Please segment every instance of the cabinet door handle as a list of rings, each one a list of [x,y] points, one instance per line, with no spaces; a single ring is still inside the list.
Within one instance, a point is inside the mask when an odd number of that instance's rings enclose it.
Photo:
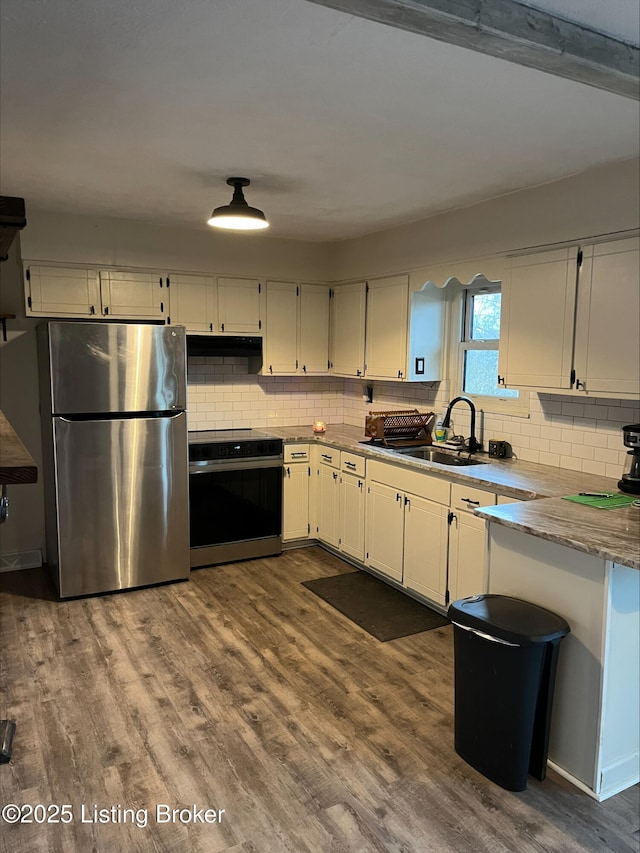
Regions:
[[[223,322],[221,325],[221,331],[224,332],[224,329],[225,325]]]
[[[479,506],[481,502],[462,497],[461,502],[465,502],[469,504],[470,505]]]
[[[95,314],[95,307],[96,306],[92,305],[90,307],[90,314],[93,315]]]
[[[210,325],[210,331],[213,331],[213,325],[212,323],[208,324]]]
[[[401,370],[398,370],[397,376],[398,378],[402,378],[403,374]]]
[[[288,467],[287,466],[286,471],[288,476],[291,476],[290,468]]]
[[[338,476],[337,472],[333,472],[332,477],[333,475],[334,480],[336,480]]]
[[[303,365],[302,368],[303,372],[306,373],[307,371],[306,365]]]
[[[361,376],[362,375],[360,370],[358,368],[356,371],[356,375],[359,376]]]
[[[362,481],[360,480],[357,481],[358,485],[358,487],[360,490],[363,486],[364,485]]]
[[[410,507],[411,503],[410,499],[407,496],[406,495],[404,499],[404,504],[405,506],[409,505]]]
[[[402,499],[402,495],[400,493],[396,493],[396,501],[401,501]]]
[[[273,373],[273,369],[271,364],[269,367],[269,371],[271,375]]]
[[[576,389],[579,389],[586,390],[586,384],[585,382],[581,380],[577,380],[576,383]]]
[[[505,377],[503,376],[498,375],[497,380],[497,384],[500,385],[505,385]]]

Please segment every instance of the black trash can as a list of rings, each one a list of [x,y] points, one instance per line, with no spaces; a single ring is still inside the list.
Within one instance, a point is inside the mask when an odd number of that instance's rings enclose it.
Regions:
[[[508,596],[486,594],[458,600],[449,605],[448,616],[454,626],[455,683],[455,750],[464,760],[488,778],[507,790],[520,791],[526,789],[528,773],[540,780],[545,779],[553,694],[560,640],[571,631],[566,621],[557,615],[536,605]]]

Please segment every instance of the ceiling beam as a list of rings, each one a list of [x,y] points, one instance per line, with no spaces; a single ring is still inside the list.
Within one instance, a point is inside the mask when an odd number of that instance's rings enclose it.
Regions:
[[[536,10],[513,0],[307,0],[316,4],[416,33],[618,94],[631,99],[640,100],[640,51],[638,47],[543,11]]]

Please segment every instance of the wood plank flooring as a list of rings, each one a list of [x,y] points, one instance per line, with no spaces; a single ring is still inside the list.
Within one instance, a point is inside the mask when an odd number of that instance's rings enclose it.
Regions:
[[[512,853],[602,851],[637,853],[639,848],[638,787],[599,804],[550,771],[544,783],[530,779],[527,791],[513,795],[494,785],[463,762],[453,750],[452,630],[450,626],[381,644],[299,584],[303,581],[353,568],[315,546],[272,558],[195,571],[190,582],[88,599],[58,602],[40,569],[2,575],[2,716],[17,720],[12,764],[0,766],[0,804],[71,804],[74,818],[70,824],[0,824],[0,850],[6,853],[136,851],[259,853],[427,853]],[[156,803],[172,808],[225,809],[218,824],[156,821]],[[91,821],[95,809],[112,809],[105,823]]]

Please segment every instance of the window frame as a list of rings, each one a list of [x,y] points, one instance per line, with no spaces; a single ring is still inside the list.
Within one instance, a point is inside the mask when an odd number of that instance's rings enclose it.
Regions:
[[[471,308],[473,296],[479,293],[502,293],[502,282],[488,279],[482,275],[474,277],[472,282],[462,286],[460,304],[460,318],[457,351],[457,366],[456,377],[459,393],[471,399],[477,408],[489,413],[529,418],[530,414],[529,392],[518,388],[519,397],[502,397],[498,395],[480,395],[464,391],[465,353],[470,350],[495,350],[499,353],[500,338],[471,340],[470,336],[472,319],[472,312]]]

